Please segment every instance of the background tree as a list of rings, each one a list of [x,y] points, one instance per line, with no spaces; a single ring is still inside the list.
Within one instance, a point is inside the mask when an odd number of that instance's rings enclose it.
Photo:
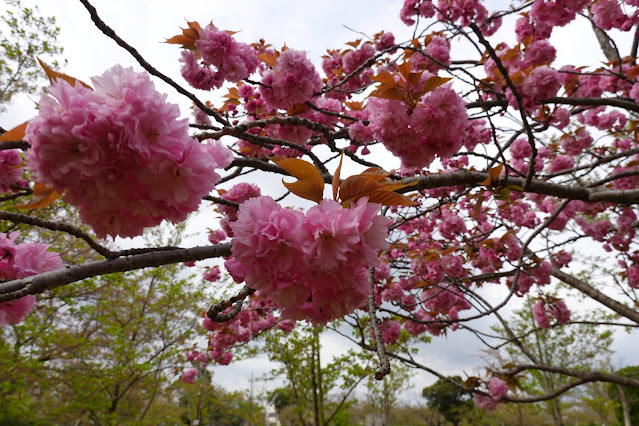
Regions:
[[[410,374],[410,367],[394,362],[391,368],[390,380],[378,381],[372,375],[368,378],[366,385],[368,392],[368,400],[371,405],[371,413],[379,410],[383,413],[385,421],[389,424],[395,424],[397,421],[393,408],[398,406],[400,395],[411,386],[409,382]]]
[[[429,408],[436,408],[446,420],[454,425],[458,425],[461,421],[470,417],[475,417],[471,413],[477,410],[472,401],[472,392],[461,388],[447,380],[439,379],[433,385],[426,387],[422,390],[422,396],[427,399]],[[451,376],[449,378],[457,382],[462,382],[461,376]]]
[[[211,383],[212,376],[206,369],[193,384],[177,381],[169,389],[169,394],[178,399],[183,412],[179,417],[183,423],[189,425],[199,422],[200,425],[238,426],[250,425],[259,425],[263,423],[264,417],[263,409],[257,402],[252,400],[245,394],[241,392],[229,392]],[[158,418],[158,422],[165,422],[165,419]]]
[[[0,47],[2,51],[0,58],[0,112],[6,111],[6,106],[15,94],[22,93],[33,94],[40,90],[45,79],[45,74],[37,61],[38,56],[44,61],[49,62],[57,68],[59,64],[56,58],[63,52],[63,48],[59,45],[57,39],[61,30],[56,25],[55,17],[41,17],[37,6],[31,8],[23,6],[20,0],[4,0],[4,11],[0,28]]]
[[[539,301],[532,297],[526,297],[523,308],[515,311],[512,319],[494,328],[498,333],[511,339],[508,343],[495,350],[487,351],[488,354],[496,357],[496,364],[502,365],[510,362],[516,364],[532,360],[545,365],[553,365],[561,368],[591,370],[606,364],[612,342],[611,332],[602,325],[607,319],[595,311],[590,312],[589,319],[583,319],[573,315],[570,323],[558,324],[551,328],[541,328],[533,313],[533,306]],[[570,379],[555,373],[544,371],[533,371],[518,380],[518,385],[528,393],[551,394],[567,384]],[[564,416],[562,412],[562,397],[575,398],[568,393],[559,395],[543,403],[556,425],[564,425]]]
[[[24,323],[0,329],[0,374],[4,388],[0,395],[4,415],[13,420],[84,421],[99,424],[121,424],[128,421],[154,425],[152,418],[173,418],[174,405],[162,413],[161,406],[155,407],[154,402],[159,399],[166,401],[167,386],[181,375],[181,367],[184,362],[184,345],[198,333],[197,300],[205,294],[205,287],[185,277],[185,270],[177,266],[136,271],[129,274],[108,275],[85,281],[81,288],[55,290],[39,300],[37,311]],[[158,231],[156,237],[167,241],[167,236]],[[178,235],[168,242],[172,245],[180,240]]]
[[[639,421],[639,393],[637,389],[620,386],[609,385],[608,392],[611,398],[618,402],[615,412],[616,418],[620,424],[631,425]],[[639,367],[635,366],[621,368],[615,373],[626,377],[635,378],[639,378]]]
[[[366,363],[362,365],[354,353],[334,358],[322,366],[320,341],[321,329],[313,326],[298,326],[295,330],[287,335],[281,332],[274,332],[266,335],[263,350],[278,366],[271,373],[272,378],[284,378],[287,387],[275,389],[268,397],[276,407],[281,420],[299,424],[327,425],[337,421],[336,418],[343,410],[346,414],[349,404],[349,397],[358,384],[369,375],[370,371]]]

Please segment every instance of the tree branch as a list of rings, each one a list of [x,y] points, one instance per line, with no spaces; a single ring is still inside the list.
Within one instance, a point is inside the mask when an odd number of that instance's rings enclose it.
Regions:
[[[588,284],[570,275],[563,272],[557,268],[553,266],[553,276],[554,276],[566,284],[578,290],[582,293],[595,300],[618,314],[631,320],[639,324],[639,312],[638,312],[607,296]]]
[[[14,300],[29,294],[36,294],[88,278],[108,274],[128,271],[150,267],[154,267],[181,262],[204,260],[210,258],[231,256],[231,243],[209,246],[202,246],[165,251],[159,251],[134,255],[102,261],[96,261],[74,266],[69,266],[59,270],[47,272],[21,279],[0,283],[0,302]]]

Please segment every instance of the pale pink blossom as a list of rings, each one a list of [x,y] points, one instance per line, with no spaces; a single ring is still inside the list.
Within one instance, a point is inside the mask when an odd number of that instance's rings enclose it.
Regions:
[[[166,95],[158,94],[147,73],[136,73],[132,69],[116,66],[92,80],[97,90],[92,91],[79,84],[72,85],[60,79],[54,82],[40,100],[39,116],[29,122],[25,137],[32,147],[27,153],[28,170],[32,171],[36,180],[50,184],[59,192],[66,191],[65,200],[79,208],[81,218],[92,227],[99,236],[133,236],[141,234],[144,228],[157,225],[165,219],[175,222],[183,221],[190,212],[198,208],[202,197],[211,191],[220,176],[211,169],[225,167],[232,161],[232,152],[219,144],[202,144],[188,134],[187,120],[178,120],[179,110],[177,106],[166,102]]]
[[[276,61],[275,69],[264,74],[260,88],[260,92],[263,96],[264,100],[276,108],[285,109],[296,103],[303,103],[311,99],[313,94],[320,91],[322,87],[322,83],[318,73],[313,65],[307,58],[304,52],[292,49],[288,49],[280,54]]]
[[[182,381],[186,383],[192,384],[195,383],[196,378],[199,374],[199,370],[196,368],[188,368],[183,371],[182,377]]]

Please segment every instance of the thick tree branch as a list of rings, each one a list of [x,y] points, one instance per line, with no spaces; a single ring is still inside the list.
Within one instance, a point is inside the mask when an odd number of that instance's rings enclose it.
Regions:
[[[0,151],[14,149],[18,149],[25,150],[29,148],[30,148],[30,144],[24,141],[0,141]]]
[[[578,290],[582,293],[604,305],[618,314],[639,324],[639,312],[628,307],[607,296],[588,284],[570,275],[563,272],[557,268],[553,266],[553,276],[554,276],[566,284]]]
[[[370,319],[376,345],[376,349],[380,362],[380,368],[375,374],[376,380],[382,380],[386,375],[390,374],[390,363],[386,353],[382,336],[377,323],[375,300],[375,272],[374,268],[371,268],[369,274],[370,288],[371,292],[368,299],[368,307]]]
[[[609,202],[624,205],[639,204],[639,189],[627,190],[616,190],[596,188],[589,188],[559,184],[533,179],[530,183],[527,192],[541,194],[574,200],[590,202]],[[418,182],[417,184],[398,190],[399,193],[407,193],[412,191],[445,187],[464,186],[477,186],[489,177],[488,173],[461,170],[463,171],[448,172],[405,179],[406,183]],[[508,186],[523,187],[525,180],[519,177],[505,176],[500,176],[494,186],[499,187],[504,187]]]
[[[231,256],[231,243],[225,243],[212,246],[205,246],[147,253],[100,261],[91,262],[75,266],[69,266],[59,270],[47,272],[21,279],[0,283],[0,302],[17,299],[29,294],[36,294],[88,278],[108,274],[128,271],[150,267],[154,267],[181,262],[204,260],[210,258]]]

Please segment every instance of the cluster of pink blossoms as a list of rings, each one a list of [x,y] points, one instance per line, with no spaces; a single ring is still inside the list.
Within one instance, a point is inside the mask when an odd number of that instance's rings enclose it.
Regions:
[[[22,177],[23,169],[20,167],[22,163],[22,158],[17,150],[4,150],[0,152],[0,193],[12,192],[15,189],[11,188],[16,186],[27,187],[27,182]]]
[[[427,166],[437,157],[444,158],[451,157],[461,148],[468,123],[468,117],[464,102],[454,90],[447,86],[441,86],[422,97],[416,107],[411,112],[407,105],[401,101],[389,99],[373,98],[369,101],[366,107],[370,122],[369,127],[375,138],[384,144],[389,151],[401,159],[404,167],[411,168],[421,168]]]
[[[540,327],[546,329],[551,328],[551,325],[548,313],[556,320],[558,324],[567,324],[570,320],[570,312],[563,300],[555,299],[553,297],[552,303],[548,304],[543,299],[539,299],[532,309],[534,317]]]
[[[376,51],[374,46],[369,43],[364,43],[360,48],[348,51],[343,54],[338,51],[334,52],[329,56],[325,56],[322,62],[322,68],[326,75],[329,84],[334,85],[338,83],[345,77],[353,73],[367,60],[375,55]],[[342,87],[343,91],[353,92],[358,90],[367,84],[371,82],[370,77],[374,72],[369,68],[365,68],[358,73],[354,75],[345,82]],[[390,33],[385,33],[382,37],[382,44],[378,46],[382,48],[393,46],[394,42],[394,36]],[[331,91],[327,93],[327,96],[336,97],[346,97],[345,93]]]
[[[231,349],[235,344],[247,342],[265,330],[275,327],[287,333],[295,329],[295,321],[277,319],[273,314],[277,307],[270,298],[261,296],[258,291],[251,298],[249,303],[232,320],[224,322],[215,322],[206,316],[202,324],[205,329],[210,331],[207,355],[200,352],[198,360],[205,362],[211,360],[221,365],[227,365],[232,361],[233,355]],[[229,307],[224,313],[228,312],[231,308]],[[186,358],[191,360],[188,353]]]
[[[396,344],[401,334],[401,324],[397,321],[388,319],[383,321],[378,324],[378,328],[380,332],[382,337],[382,341],[387,345],[391,345]],[[375,336],[371,327],[370,332],[371,337]]]
[[[198,31],[199,38],[194,42],[198,53],[188,50],[183,51],[180,60],[182,64],[181,74],[190,85],[199,89],[208,90],[221,87],[224,81],[237,82],[249,77],[256,69],[259,63],[256,51],[250,45],[235,41],[230,33],[216,28],[212,24]]]
[[[258,197],[261,195],[261,191],[259,187],[253,184],[242,182],[230,187],[230,190],[221,194],[221,198],[230,201],[241,204],[251,198]],[[233,232],[230,226],[231,223],[237,220],[238,209],[232,206],[228,206],[221,204],[219,204],[216,209],[225,216],[220,221],[220,225],[224,233],[232,238]]]
[[[262,79],[260,89],[260,93],[265,101],[274,107],[280,109],[286,109],[296,104],[301,104],[311,99],[312,95],[322,89],[322,81],[314,66],[307,58],[305,52],[292,49],[287,49],[278,56],[274,69],[265,73]]]
[[[47,251],[48,245],[40,243],[27,243],[13,244],[18,235],[14,232],[8,236],[0,233],[0,279],[7,280],[19,279],[45,272],[63,268],[62,261],[57,253]],[[24,318],[34,308],[35,298],[32,294],[18,299],[0,303],[0,327],[21,322]]]
[[[366,198],[361,199],[348,210],[335,201],[324,200],[305,214],[299,211],[283,208],[270,197],[263,196],[250,199],[240,206],[237,220],[230,224],[233,234],[232,247],[233,257],[225,262],[226,268],[237,282],[245,281],[248,286],[266,294],[281,307],[283,317],[296,320],[306,319],[322,324],[350,313],[364,304],[369,292],[369,268],[378,266],[378,250],[388,247],[386,240],[389,219],[378,214],[380,205],[368,203]]]
[[[187,120],[178,120],[179,110],[177,106],[166,102],[166,95],[158,93],[146,73],[136,73],[132,69],[115,66],[99,77],[91,78],[97,90],[91,90],[77,83],[73,86],[59,78],[41,97],[39,104],[39,116],[29,122],[25,136],[32,148],[27,152],[28,169],[34,173],[34,180],[52,185],[58,193],[66,190],[66,200],[79,208],[81,219],[91,226],[100,237],[120,235],[124,237],[140,235],[145,227],[155,226],[165,219],[175,222],[183,221],[189,213],[197,209],[203,197],[212,190],[220,176],[212,169],[226,167],[233,160],[232,152],[218,143],[206,145],[189,136]]]
[[[478,408],[490,411],[494,410],[508,392],[508,388],[506,384],[503,380],[493,376],[488,383],[488,391],[489,395],[487,396],[476,393],[473,394],[473,401]]]
[[[501,25],[501,18],[492,18],[487,19],[488,12],[479,0],[439,0],[436,8],[433,0],[404,0],[403,6],[400,12],[400,19],[407,25],[413,25],[415,22],[414,17],[420,16],[424,18],[431,18],[437,13],[437,20],[454,22],[459,21],[460,25],[466,26],[473,22],[478,23],[482,28],[482,32],[487,36],[494,34]]]

